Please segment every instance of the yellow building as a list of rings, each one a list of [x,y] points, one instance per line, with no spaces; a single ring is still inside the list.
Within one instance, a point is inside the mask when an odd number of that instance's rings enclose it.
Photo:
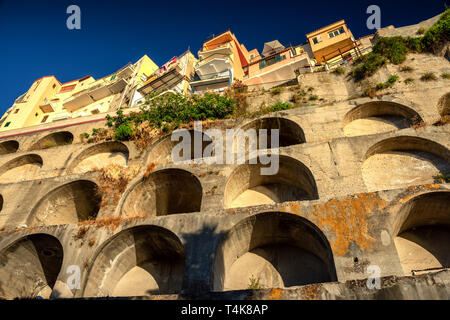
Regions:
[[[166,89],[179,93],[185,94],[190,93],[191,88],[189,82],[195,72],[194,67],[198,60],[189,50],[188,50],[180,55],[171,59],[155,72],[138,90],[139,95],[136,95],[133,101],[133,105],[139,104],[141,102],[145,95],[152,91],[160,92]]]
[[[28,91],[17,99],[14,104],[3,116],[0,121],[0,131],[20,128],[66,119],[107,112],[130,105],[136,91],[159,67],[146,55],[133,64],[128,64],[116,72],[112,74],[97,80],[89,76],[62,84],[53,76],[44,77],[35,81]]]
[[[347,26],[344,19],[310,33],[306,35],[312,51],[317,62],[327,62],[337,57],[340,59],[344,60],[351,54],[358,54],[358,47],[350,30]]]

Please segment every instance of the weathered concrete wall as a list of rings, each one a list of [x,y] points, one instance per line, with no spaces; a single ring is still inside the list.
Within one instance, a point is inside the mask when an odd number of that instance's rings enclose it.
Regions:
[[[242,289],[250,286],[291,288],[278,291],[266,290],[250,293],[253,298],[266,298],[271,295],[285,299],[297,299],[308,293],[320,299],[349,298],[439,298],[448,297],[448,272],[400,279],[394,277],[409,275],[415,270],[449,267],[450,185],[438,176],[450,172],[449,124],[432,125],[441,118],[442,100],[448,93],[448,85],[445,79],[411,88],[399,85],[393,92],[374,99],[366,98],[349,99],[350,91],[342,95],[319,85],[320,77],[334,77],[333,83],[345,83],[332,73],[318,76],[317,90],[329,95],[328,101],[318,106],[299,107],[253,119],[231,119],[208,124],[224,133],[227,128],[280,129],[280,168],[277,174],[266,177],[260,174],[261,164],[233,164],[211,165],[196,163],[174,164],[171,158],[173,143],[166,136],[142,151],[132,142],[83,143],[79,135],[100,126],[100,122],[90,123],[0,139],[0,297],[71,297],[164,294],[182,294],[200,296],[241,298],[249,292],[209,293],[215,291]],[[137,171],[122,186],[106,182],[101,170],[111,164]],[[373,293],[362,287],[370,266],[377,266],[386,280],[383,289]],[[68,286],[73,270],[72,265],[81,269],[81,286],[71,290]],[[429,278],[438,279],[444,285],[424,285]],[[233,140],[231,152],[236,152],[240,144]],[[396,294],[399,287],[408,288],[408,293]],[[59,138],[46,136],[63,131]],[[440,60],[439,70],[447,70]]]

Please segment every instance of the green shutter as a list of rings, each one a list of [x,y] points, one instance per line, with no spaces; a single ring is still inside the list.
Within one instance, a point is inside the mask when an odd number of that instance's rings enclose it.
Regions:
[[[264,60],[260,61],[259,65],[260,69],[265,67],[266,66],[266,62],[267,61]]]

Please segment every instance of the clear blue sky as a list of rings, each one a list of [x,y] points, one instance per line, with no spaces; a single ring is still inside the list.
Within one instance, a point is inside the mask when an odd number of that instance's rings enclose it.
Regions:
[[[445,11],[445,0],[414,1],[410,0],[366,1],[302,1],[246,0],[236,1],[204,0],[180,1],[176,0],[152,1],[124,0],[120,1],[92,0],[88,1],[42,0],[27,1],[19,0],[0,0],[0,113],[3,114],[20,94],[24,93],[35,80],[46,75],[54,75],[63,83],[88,75],[98,78],[109,74],[129,62],[135,62],[146,53],[159,65],[190,47],[195,55],[205,39],[213,33],[217,34],[229,28],[249,50],[256,48],[261,52],[264,42],[278,39],[283,45],[305,43],[305,34],[340,19],[345,19],[356,38],[373,32],[366,28],[366,8],[373,3],[381,7],[381,26],[393,25],[397,26],[410,25]],[[81,9],[81,30],[68,30],[66,26],[66,7],[76,3]]]

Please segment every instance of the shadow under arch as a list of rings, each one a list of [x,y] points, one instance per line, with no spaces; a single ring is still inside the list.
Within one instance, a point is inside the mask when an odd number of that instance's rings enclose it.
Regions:
[[[22,298],[32,298],[39,296],[45,298],[49,298],[53,287],[59,275],[63,260],[63,248],[58,239],[53,236],[42,233],[38,233],[25,236],[17,240],[0,252],[0,296],[7,299]]]
[[[18,181],[23,180],[29,180],[35,178],[40,168],[42,167],[43,163],[41,156],[34,154],[26,154],[13,159],[7,162],[0,167],[0,183],[6,183]]]
[[[386,132],[410,127],[414,124],[418,124],[423,122],[423,120],[419,113],[409,107],[395,102],[385,101],[371,101],[355,107],[346,113],[343,120],[343,125],[345,136],[353,136]],[[353,123],[353,121],[366,119],[366,122],[361,124]],[[370,124],[366,123],[370,120]]]
[[[259,139],[259,134],[261,129],[267,129],[267,149],[272,148],[272,144],[271,129],[275,129],[279,130],[279,147],[288,147],[286,146],[301,144],[306,142],[305,136],[302,128],[294,121],[286,118],[278,117],[262,117],[264,118],[255,119],[244,125],[238,130],[238,134],[244,134],[246,130],[252,129],[256,130],[256,135],[257,143],[256,148],[260,150]],[[235,138],[233,144],[233,149],[236,153],[238,146],[238,138]],[[246,150],[250,149],[248,141],[246,142]]]
[[[415,271],[437,268],[450,267],[450,252],[447,247],[450,242],[450,191],[435,191],[421,194],[412,198],[402,205],[397,214],[394,220],[393,227],[393,232],[394,240],[402,267],[405,275],[411,275],[411,271]]]
[[[182,138],[178,141],[171,141],[172,134],[168,134],[155,143],[152,147],[147,158],[149,162],[154,162],[160,164],[165,164],[173,162],[172,157],[172,151],[175,146],[179,143],[183,142]],[[202,146],[201,144],[202,159],[205,150],[209,145],[213,143],[210,136],[208,136],[205,132],[201,131],[201,132],[191,129],[187,131],[189,131],[191,141],[190,156],[183,154],[182,149],[178,155],[180,161],[184,161],[196,159],[195,152],[194,153],[195,147],[194,141],[195,133],[200,134]]]
[[[181,290],[184,274],[185,254],[183,245],[179,238],[172,232],[165,228],[153,225],[142,225],[123,230],[104,242],[94,255],[93,262],[89,268],[83,285],[82,292],[82,297],[127,296],[140,296],[152,294],[163,294],[176,293]]]
[[[201,210],[202,194],[202,186],[198,178],[192,173],[185,170],[174,168],[169,168],[156,171],[152,173],[147,177],[142,179],[129,189],[131,190],[126,194],[121,211],[122,217],[145,216],[157,216],[181,213],[197,212]]]
[[[31,212],[27,220],[27,225],[31,226],[42,225],[49,225],[72,224],[95,218],[100,208],[101,197],[97,191],[97,184],[88,180],[76,180],[57,187],[45,195],[35,206]]]
[[[72,133],[68,131],[59,131],[61,132],[57,132],[49,134],[43,137],[31,146],[29,150],[33,150],[44,149],[58,146],[72,144],[74,138]]]
[[[308,284],[337,281],[337,277],[332,250],[328,241],[320,229],[308,220],[302,217],[288,213],[276,212],[264,212],[246,218],[239,222],[223,237],[216,250],[211,279],[211,290],[220,291],[247,289],[252,282],[252,278],[257,280],[260,286],[265,288],[298,286]]]
[[[376,143],[368,149],[363,158],[362,169],[362,175],[365,183],[369,191],[389,189],[405,186],[430,183],[434,183],[434,177],[440,173],[446,173],[450,172],[450,151],[444,146],[434,141],[414,136],[399,136],[385,139]]]
[[[83,173],[88,171],[97,167],[101,168],[113,163],[114,163],[126,166],[128,162],[129,154],[129,149],[124,143],[116,141],[110,141],[106,142],[103,142],[89,147],[76,156],[74,160],[67,166],[66,173]]]
[[[225,187],[224,198],[224,207],[227,208],[247,206],[272,203],[279,203],[287,201],[312,200],[319,198],[317,187],[314,177],[310,170],[304,164],[297,160],[288,156],[279,155],[279,169],[277,173],[273,175],[261,175],[261,168],[269,167],[260,163],[254,164],[247,163],[239,166],[230,174]]]
[[[1,142],[0,145],[0,155],[2,155],[16,152],[17,151],[19,147],[19,143],[17,141],[13,140],[8,140],[10,141]]]

